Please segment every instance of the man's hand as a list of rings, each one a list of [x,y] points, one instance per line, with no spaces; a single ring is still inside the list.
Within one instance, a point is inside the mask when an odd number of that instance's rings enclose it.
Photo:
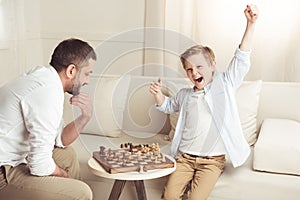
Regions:
[[[81,115],[64,127],[62,134],[62,142],[64,146],[68,146],[69,145],[78,137],[80,133],[89,121],[91,119],[93,110],[91,100],[88,94],[83,93],[79,93],[79,94],[70,98],[70,103],[71,105],[79,107],[81,111]]]
[[[51,174],[49,175],[54,176],[60,177],[69,178],[69,176],[67,172],[63,169],[56,165],[56,167],[55,171]]]
[[[256,5],[250,4],[251,5],[247,5],[246,9],[244,11],[246,17],[248,22],[255,23],[258,17],[259,13],[259,11]]]
[[[79,107],[81,109],[82,117],[88,121],[89,121],[92,116],[92,103],[90,98],[88,94],[83,93],[79,93],[79,94],[70,98],[70,103],[71,105]]]

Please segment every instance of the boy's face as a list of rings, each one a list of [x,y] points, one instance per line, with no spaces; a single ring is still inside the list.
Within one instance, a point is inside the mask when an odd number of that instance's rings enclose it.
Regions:
[[[185,70],[186,72],[188,77],[197,89],[199,90],[203,89],[206,85],[212,81],[213,73],[215,70],[215,63],[211,64],[206,59],[203,55],[199,53],[200,54],[192,55],[186,59],[185,64]]]

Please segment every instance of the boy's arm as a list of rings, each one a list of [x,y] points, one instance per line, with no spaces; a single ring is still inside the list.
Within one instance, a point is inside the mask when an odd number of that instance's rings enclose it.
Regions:
[[[244,13],[247,19],[247,24],[246,29],[244,33],[243,37],[241,41],[240,48],[243,51],[250,51],[251,49],[253,37],[255,26],[255,24],[259,14],[259,10],[258,10],[257,6],[253,5],[247,5],[246,10],[245,8]]]
[[[151,84],[149,90],[154,96],[155,101],[158,106],[162,105],[165,99],[165,97],[161,91],[161,87],[162,87],[161,83],[161,79],[159,78],[158,80],[152,83]]]

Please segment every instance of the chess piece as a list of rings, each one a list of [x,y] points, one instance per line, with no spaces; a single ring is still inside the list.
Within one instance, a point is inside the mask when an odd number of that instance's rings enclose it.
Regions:
[[[141,152],[139,150],[137,153],[137,160],[142,160],[141,156]]]
[[[133,144],[130,144],[129,148],[129,152],[133,152]]]
[[[144,170],[144,166],[142,165],[140,165],[139,169],[139,173],[144,173],[145,171]]]
[[[105,147],[104,146],[100,146],[100,155],[105,155],[105,151],[104,153],[105,150]]]
[[[162,156],[162,162],[166,162],[166,159],[164,153]]]

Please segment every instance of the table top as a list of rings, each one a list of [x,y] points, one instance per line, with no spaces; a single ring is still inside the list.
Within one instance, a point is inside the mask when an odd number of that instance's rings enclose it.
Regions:
[[[175,158],[169,157],[171,156],[166,155],[168,158],[174,162],[174,167],[170,168],[156,169],[152,170],[148,170],[148,171],[143,173],[135,172],[127,172],[112,174],[108,173],[94,158],[90,158],[88,161],[88,165],[91,172],[96,175],[99,176],[111,179],[122,180],[145,180],[158,178],[171,174],[176,168],[176,163],[174,159]]]

